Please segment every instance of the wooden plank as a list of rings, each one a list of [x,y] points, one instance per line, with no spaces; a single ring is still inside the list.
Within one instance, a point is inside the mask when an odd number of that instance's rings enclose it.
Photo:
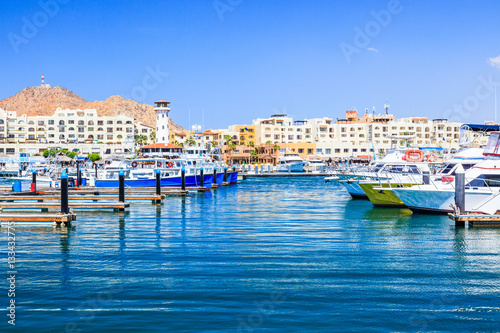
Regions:
[[[37,201],[56,200],[60,200],[60,196],[46,195],[48,196],[0,196],[0,201]],[[80,196],[69,196],[68,199],[71,200],[101,200],[105,201],[116,200],[116,197],[106,196],[93,196],[84,195]],[[146,195],[138,196],[140,195],[132,196],[126,196],[126,200],[133,200],[137,201],[144,200],[161,200],[165,198],[165,195],[158,195]]]
[[[0,202],[0,208],[3,209],[60,209],[60,203],[56,202],[8,202],[10,203]],[[69,202],[69,208],[76,209],[124,209],[130,207],[130,204],[127,202],[124,203],[120,202],[89,202],[83,203],[73,202]]]
[[[31,222],[55,222],[62,223],[60,222],[67,223],[76,220],[76,214],[0,214],[0,221]]]

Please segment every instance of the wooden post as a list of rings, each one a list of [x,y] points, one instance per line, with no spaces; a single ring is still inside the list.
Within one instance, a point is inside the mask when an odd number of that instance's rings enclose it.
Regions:
[[[68,197],[68,176],[67,174],[64,170],[61,176],[61,189],[60,187],[61,193],[61,213],[66,214],[70,213],[69,212]]]
[[[204,169],[202,166],[200,169],[200,187],[204,187]]]
[[[457,170],[455,174],[455,204],[457,208],[458,212],[457,213],[458,215],[462,215],[466,213],[465,206],[465,173],[464,173],[462,168],[458,168],[462,170]],[[465,222],[463,221],[458,222],[458,220],[457,219],[456,226],[465,226]]]
[[[94,166],[95,170],[95,177],[97,180],[98,176],[98,166],[95,162]]]
[[[124,171],[121,169],[120,168],[119,175],[119,202],[124,202],[125,200],[125,192],[124,188],[125,184]]]
[[[219,185],[217,183],[217,169],[214,165],[214,169],[213,174],[214,180],[213,182],[215,185]]]
[[[223,182],[226,183],[227,181],[227,166],[224,166],[224,175]]]
[[[22,168],[20,167],[18,171],[18,176],[21,177],[22,177]]]
[[[82,182],[81,181],[81,172],[80,167],[78,161],[77,163],[77,186],[81,186]]]
[[[288,173],[291,173],[291,166],[289,163],[287,167],[288,169]]]
[[[430,175],[429,177],[430,172],[428,171],[423,171],[423,184],[428,185],[430,184]]]
[[[36,180],[37,172],[36,170],[32,170],[32,191],[36,192]]]
[[[156,195],[161,195],[161,172],[159,168],[157,168],[156,171]]]
[[[181,171],[181,190],[184,191],[185,191],[185,168],[186,167],[182,166]]]

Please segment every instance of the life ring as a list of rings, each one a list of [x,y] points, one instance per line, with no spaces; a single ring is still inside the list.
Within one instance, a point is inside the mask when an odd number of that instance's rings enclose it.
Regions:
[[[131,166],[134,168],[136,168],[138,164],[138,163],[134,161],[134,162],[131,163]]]
[[[173,163],[172,162],[168,162],[167,166],[169,167],[167,168],[172,168],[173,167]]]
[[[431,152],[432,153],[427,154],[426,157],[427,161],[432,163],[437,161],[437,157],[436,154]]]
[[[157,167],[161,167],[162,165],[162,164],[159,160],[157,163]]]
[[[421,150],[417,149],[410,149],[405,152],[406,161],[411,162],[419,162],[423,161],[424,155],[424,154]]]

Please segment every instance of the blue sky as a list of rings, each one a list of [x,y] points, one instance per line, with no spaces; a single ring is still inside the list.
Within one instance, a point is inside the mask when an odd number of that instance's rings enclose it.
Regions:
[[[345,110],[355,107],[362,113],[374,105],[379,113],[387,101],[391,106],[391,111],[396,117],[421,116],[450,119],[463,122],[480,122],[494,119],[494,83],[500,79],[500,50],[500,1],[401,1],[252,0],[128,1],[27,0],[23,1],[2,1],[0,5],[2,24],[0,28],[2,76],[0,83],[0,99],[8,97],[28,86],[39,85],[41,73],[45,73],[46,83],[66,87],[89,101],[102,100],[117,94],[149,104],[159,99],[171,100],[171,119],[184,126],[202,123],[203,112],[205,128],[223,128],[235,123],[250,123],[252,119],[284,112],[297,119],[320,117],[344,118]]]

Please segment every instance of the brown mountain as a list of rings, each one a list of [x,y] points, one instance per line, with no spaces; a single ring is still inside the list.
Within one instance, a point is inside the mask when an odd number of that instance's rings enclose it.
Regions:
[[[148,126],[155,127],[156,114],[152,105],[144,104],[131,100],[127,100],[120,96],[116,95],[110,97],[104,101],[97,101],[89,102],[67,89],[59,86],[54,87],[46,86],[36,86],[23,89],[22,91],[10,97],[0,101],[0,107],[6,110],[13,111],[17,111],[18,115],[26,114],[29,116],[34,116],[38,115],[45,116],[52,115],[58,107],[72,109],[96,109],[99,116],[114,116],[119,114],[123,114],[133,117],[137,120]],[[170,119],[169,127],[171,131],[180,132],[185,131],[182,127],[176,124]]]

